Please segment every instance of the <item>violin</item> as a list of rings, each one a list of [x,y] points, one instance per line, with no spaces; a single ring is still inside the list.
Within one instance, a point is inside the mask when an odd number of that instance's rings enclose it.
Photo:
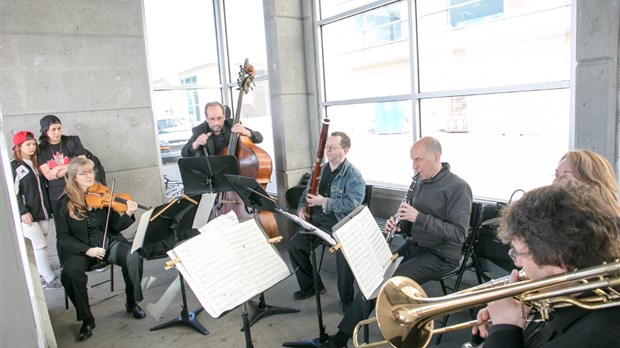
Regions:
[[[125,213],[128,208],[126,204],[127,200],[133,200],[131,195],[124,193],[116,193],[112,194],[112,192],[108,187],[96,182],[91,186],[89,187],[85,195],[85,200],[87,205],[95,209],[108,208],[111,201],[111,208],[118,213]],[[138,203],[138,207],[145,210],[149,210],[150,208]]]

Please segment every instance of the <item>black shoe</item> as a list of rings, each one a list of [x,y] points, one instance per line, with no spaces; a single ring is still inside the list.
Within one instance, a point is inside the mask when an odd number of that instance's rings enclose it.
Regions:
[[[299,300],[301,300],[306,299],[315,295],[314,287],[304,292],[303,290],[297,291],[293,294],[294,299]],[[319,288],[319,293],[321,294],[325,294],[326,290],[325,286],[321,284]]]
[[[326,343],[324,347],[327,348],[347,348],[347,345],[340,345],[334,342],[334,341],[333,337],[330,337]]]
[[[131,305],[127,304],[126,305],[126,309],[128,313],[132,313],[133,317],[136,319],[141,319],[145,317],[145,313],[143,309],[138,305],[135,303]]]
[[[92,336],[92,331],[95,327],[95,324],[94,319],[90,321],[86,319],[83,323],[79,333],[79,341],[84,341]]]

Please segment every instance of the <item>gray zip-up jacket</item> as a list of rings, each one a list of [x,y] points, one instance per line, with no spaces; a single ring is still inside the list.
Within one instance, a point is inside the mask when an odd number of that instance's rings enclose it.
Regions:
[[[444,257],[458,260],[461,255],[461,250],[467,234],[472,202],[472,192],[469,184],[452,172],[448,163],[442,163],[443,168],[435,177],[417,182],[413,190],[409,204],[418,210],[419,214],[415,222],[403,221],[400,230],[410,235],[410,239],[418,245],[433,250]]]

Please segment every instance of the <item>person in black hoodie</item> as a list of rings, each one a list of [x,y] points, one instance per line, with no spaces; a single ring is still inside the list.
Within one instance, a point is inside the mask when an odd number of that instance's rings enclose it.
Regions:
[[[205,113],[206,121],[200,124],[192,129],[192,136],[187,143],[182,149],[181,154],[184,157],[203,157],[209,155],[218,155],[222,149],[227,148],[232,133],[236,133],[240,135],[249,137],[254,144],[263,142],[263,137],[260,132],[244,127],[241,123],[233,124],[230,115],[230,110],[222,104],[218,102],[208,102],[205,107]]]
[[[396,214],[386,222],[386,233],[396,227],[396,232],[404,233],[408,235],[405,243],[395,252],[404,257],[393,276],[404,276],[412,279],[420,285],[438,278],[451,271],[458,265],[462,247],[467,235],[472,202],[472,192],[468,183],[450,171],[449,163],[441,163],[442,147],[438,140],[431,137],[423,137],[413,144],[410,154],[415,174],[407,201],[400,205]],[[338,326],[339,330],[327,343],[327,347],[346,347],[358,322],[368,317],[375,304],[373,300],[364,305],[365,299],[359,292],[353,303],[347,310],[344,317]]]
[[[45,289],[53,289],[62,288],[60,281],[55,275],[51,268],[48,255],[48,248],[47,237],[49,229],[51,214],[50,204],[45,179],[36,165],[37,151],[37,143],[33,133],[28,131],[20,131],[13,136],[13,149],[14,155],[11,164],[21,221],[22,229],[24,236],[31,241],[33,249],[38,272],[42,280],[42,284]]]

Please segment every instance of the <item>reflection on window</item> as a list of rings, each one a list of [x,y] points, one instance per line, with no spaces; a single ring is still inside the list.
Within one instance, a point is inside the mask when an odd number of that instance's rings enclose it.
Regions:
[[[409,151],[413,141],[410,129],[411,109],[411,101],[400,101],[396,102],[359,104],[328,107],[326,115],[330,120],[329,132],[342,131],[351,137],[352,145],[346,158],[361,171],[365,180],[368,181],[406,188],[409,184],[413,172],[409,158]],[[350,121],[353,116],[356,122]]]
[[[402,23],[401,19],[400,6],[397,4],[380,8],[360,15],[355,17],[355,23],[356,35],[359,38],[354,38],[353,42],[359,43],[360,47],[354,47],[351,49],[359,49],[371,47],[390,42],[402,39],[402,34],[401,27]]]
[[[199,122],[201,113],[200,114],[200,109],[198,97],[198,92],[195,90],[189,90],[186,92],[187,96],[187,102],[188,112],[189,118],[194,120],[195,122]],[[181,85],[197,85],[197,80],[196,76],[192,76],[181,80]]]
[[[568,89],[557,90],[429,99],[420,101],[422,135],[434,136],[441,141],[443,148],[442,160],[450,163],[453,171],[469,183],[475,196],[506,199],[517,188],[527,190],[551,183],[550,176],[559,159],[568,148],[568,138],[569,130],[567,118],[569,111],[570,98]],[[454,109],[461,109],[459,113],[454,113]]]
[[[389,95],[389,96],[406,94],[411,92],[411,82],[409,56],[409,43],[407,2],[400,1],[395,3],[349,17],[326,25],[322,27],[325,87],[327,101],[352,99]]]
[[[500,16],[503,12],[504,4],[504,0],[450,0],[450,8],[449,10],[450,24],[455,27],[477,22],[487,19]]]

